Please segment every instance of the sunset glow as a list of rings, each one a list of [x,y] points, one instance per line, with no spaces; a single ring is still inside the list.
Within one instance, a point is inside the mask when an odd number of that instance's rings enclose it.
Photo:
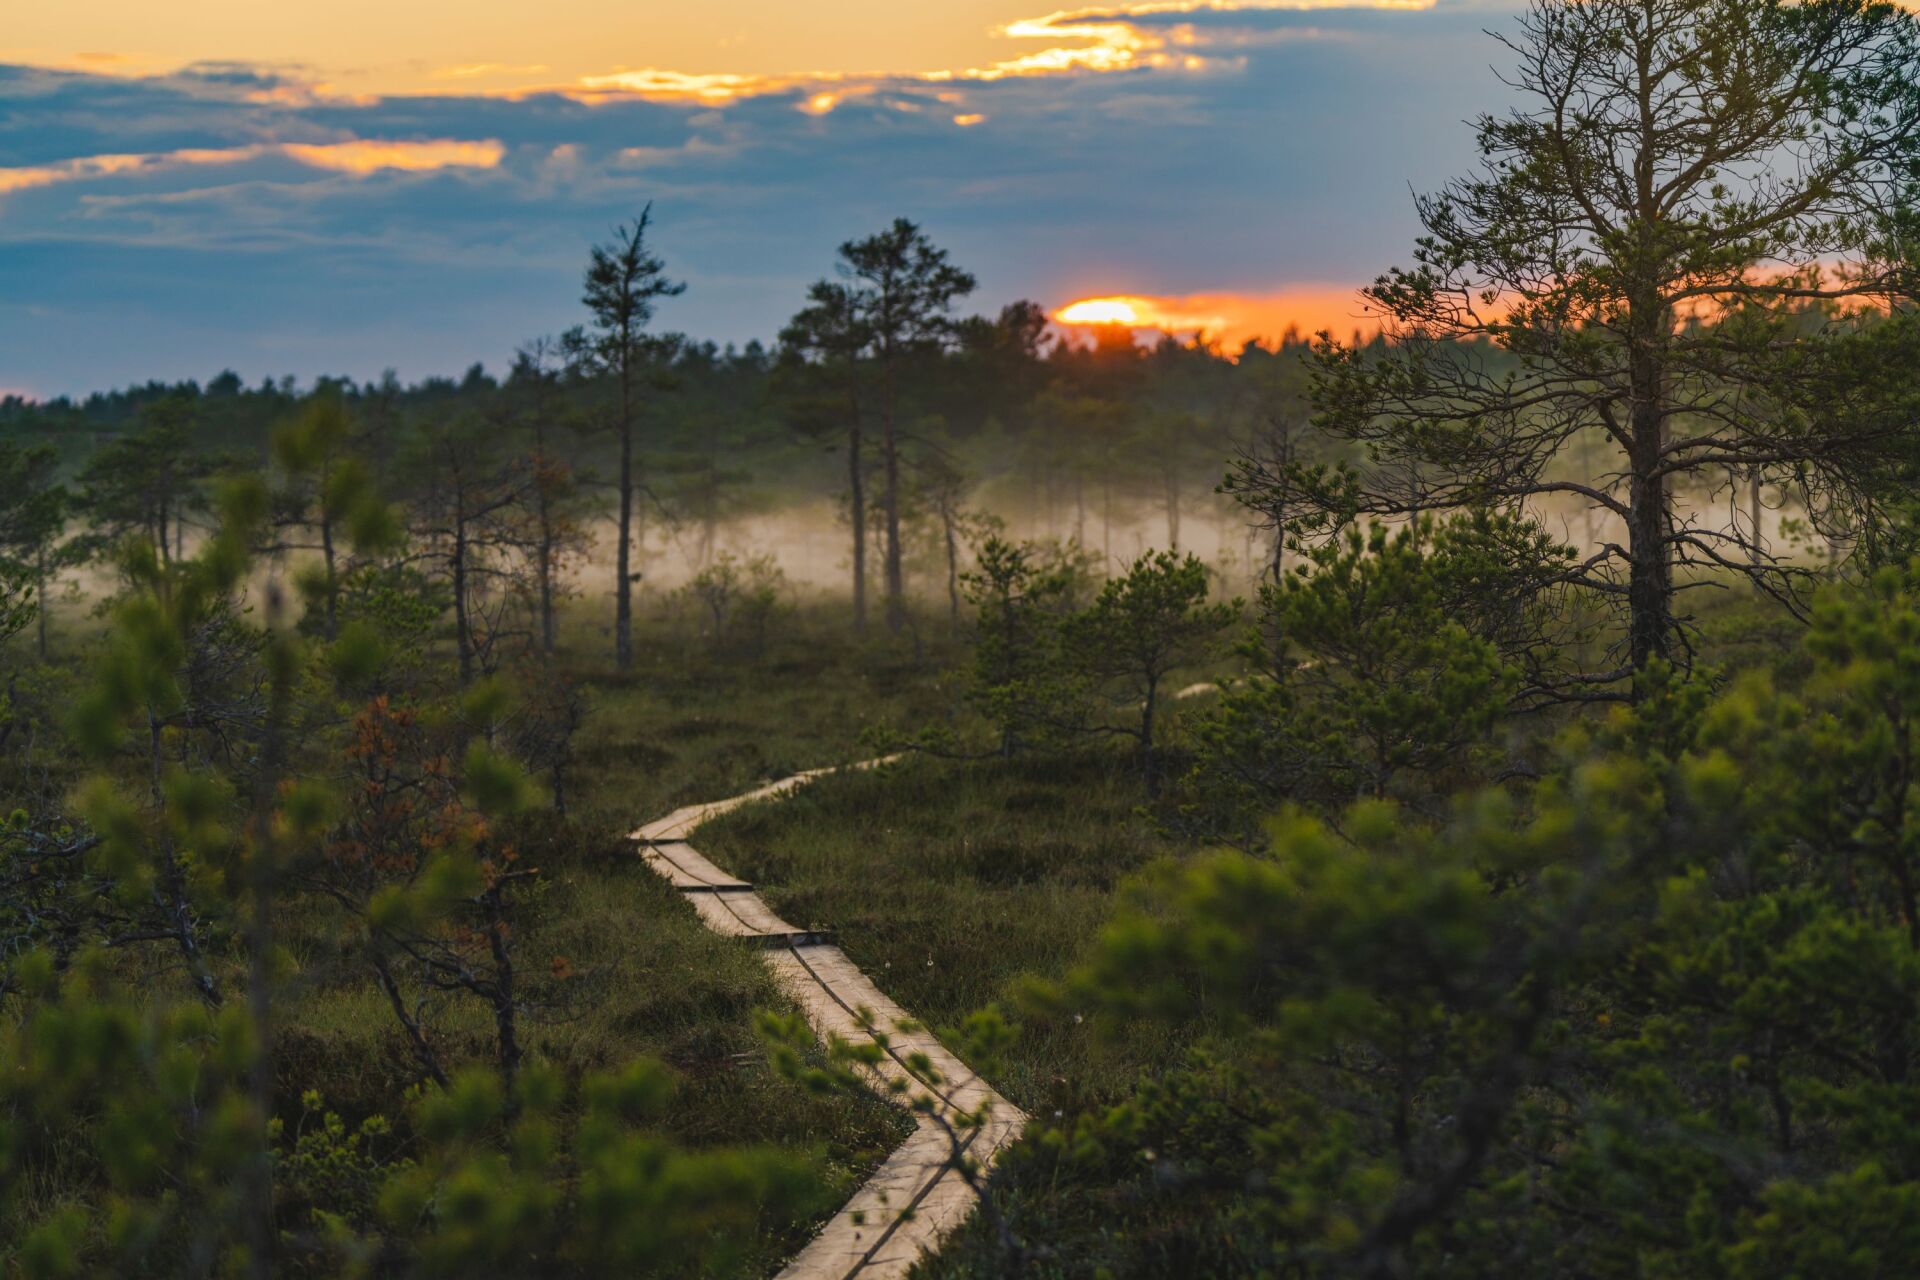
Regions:
[[[1211,293],[1171,296],[1113,295],[1080,299],[1057,308],[1050,315],[1056,324],[1074,331],[1116,326],[1137,331],[1154,331],[1181,336],[1201,336],[1231,350],[1251,340],[1277,340],[1287,333],[1310,334],[1324,329],[1344,337],[1356,329],[1369,333],[1378,326],[1378,319],[1366,313],[1354,286],[1313,284],[1256,294]]]
[[[1056,312],[1052,319],[1059,323],[1072,326],[1090,326],[1119,325],[1130,327],[1147,327],[1155,323],[1147,318],[1152,306],[1146,299],[1117,297],[1089,299],[1070,304]]]
[[[1308,11],[1333,8],[1428,9],[1435,0],[1162,0],[1023,14],[1020,0],[986,0],[945,10],[933,5],[887,24],[873,24],[867,0],[824,0],[812,25],[762,0],[715,0],[707,17],[646,15],[646,28],[629,30],[630,13],[603,0],[559,0],[552,20],[530,36],[507,0],[478,0],[460,8],[457,34],[450,35],[451,5],[429,0],[398,14],[369,0],[339,0],[338,16],[299,0],[270,6],[215,0],[183,13],[173,6],[134,5],[131,0],[83,0],[10,15],[9,46],[0,48],[0,61],[118,76],[154,76],[212,62],[279,66],[309,92],[352,99],[365,94],[465,94],[516,98],[550,92],[591,100],[618,95],[719,105],[796,90],[815,96],[843,83],[986,83],[1013,78],[1107,74],[1147,68],[1201,71],[1215,62],[1195,49],[1194,27],[1176,20],[1182,15]],[[607,51],[645,48],[654,60],[646,65],[620,65]],[[801,29],[837,26],[842,38],[816,45]],[[128,48],[101,51],[95,44],[99,31],[117,31]],[[741,23],[743,34],[722,40],[716,58],[712,26]],[[754,50],[734,61],[727,50]]]

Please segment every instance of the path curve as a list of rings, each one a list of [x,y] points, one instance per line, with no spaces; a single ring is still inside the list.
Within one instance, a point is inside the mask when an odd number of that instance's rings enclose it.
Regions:
[[[872,1041],[859,1016],[863,1010],[891,1042],[868,1083],[882,1098],[899,1099],[889,1086],[903,1082],[913,1094],[927,1091],[905,1066],[909,1056],[924,1052],[944,1083],[938,1092],[944,1112],[987,1110],[987,1121],[966,1135],[966,1154],[984,1171],[1021,1132],[1027,1117],[924,1030],[893,1030],[913,1020],[856,967],[827,933],[796,928],[778,917],[746,882],[725,872],[696,851],[687,839],[701,823],[747,803],[782,796],[835,769],[809,770],[730,799],[682,808],[631,833],[647,865],[678,889],[711,930],[761,946],[779,984],[795,1000],[822,1041],[834,1034],[854,1044]],[[775,1280],[896,1280],[962,1222],[974,1204],[974,1190],[953,1166],[948,1136],[934,1117],[915,1113],[915,1131],[789,1263]],[[897,757],[888,757],[848,767],[869,769]]]

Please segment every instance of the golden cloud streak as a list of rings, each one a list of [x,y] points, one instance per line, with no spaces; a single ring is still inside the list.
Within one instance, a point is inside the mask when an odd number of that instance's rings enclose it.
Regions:
[[[630,96],[661,99],[688,99],[722,105],[741,97],[781,92],[812,83],[826,83],[838,78],[828,75],[772,77],[726,73],[696,74],[649,68],[583,77],[576,86],[564,86],[560,91],[577,97]],[[550,90],[523,90],[522,92],[545,92]]]
[[[504,147],[497,141],[434,140],[418,141],[354,140],[327,144],[272,143],[220,149],[186,149],[164,152],[95,155],[38,166],[0,168],[0,195],[57,184],[188,167],[231,165],[278,154],[315,169],[362,176],[382,171],[420,172],[446,168],[492,168],[504,157]]]
[[[1140,20],[1183,14],[1306,11],[1353,7],[1415,12],[1432,8],[1436,0],[1153,0],[1055,12],[1009,23],[993,33],[1012,40],[1055,42],[1050,47],[977,67],[901,73],[804,72],[775,75],[679,72],[658,68],[626,69],[581,78],[573,84],[517,89],[505,96],[558,93],[586,102],[621,96],[722,106],[748,98],[800,91],[808,93],[799,109],[823,115],[848,98],[888,83],[988,83],[1000,80],[1072,74],[1105,74],[1150,67],[1200,70],[1210,61],[1190,50],[1199,40],[1192,25],[1147,29]]]
[[[807,71],[774,74],[678,71],[663,67],[617,68],[607,73],[578,75],[570,68],[554,79],[541,79],[558,58],[537,62],[486,60],[417,69],[418,85],[381,95],[349,91],[320,78],[289,74],[266,86],[223,89],[243,101],[297,105],[319,101],[372,102],[383,96],[455,94],[513,99],[553,93],[590,103],[626,96],[720,107],[747,98],[796,92],[804,110],[825,114],[813,100],[829,92],[839,104],[858,86],[870,91],[908,84],[981,83],[1028,77],[1108,74],[1146,68],[1199,70],[1224,63],[1217,51],[1233,37],[1178,20],[1184,15],[1309,11],[1357,7],[1401,11],[1430,9],[1437,0],[1117,0],[1113,4],[1064,9],[1007,23],[989,33],[1030,50],[980,65],[917,70]],[[193,71],[191,58],[120,52],[55,53],[47,48],[0,48],[0,62],[135,79]]]
[[[1003,27],[997,34],[1016,39],[1088,41],[1080,47],[1056,47],[959,74],[959,78],[981,80],[1082,71],[1099,73],[1129,70],[1141,67],[1178,65],[1197,70],[1207,60],[1190,54],[1168,54],[1168,45],[1192,45],[1197,38],[1192,27],[1174,25],[1163,32],[1145,29],[1139,19],[1208,13],[1305,11],[1358,7],[1408,11],[1429,10],[1436,0],[1150,0],[1146,3],[1120,4],[1059,11],[1038,18],[1018,20]]]
[[[278,151],[308,166],[331,171],[361,175],[387,170],[418,172],[449,168],[494,168],[504,156],[504,147],[496,140],[471,141],[461,140],[395,141],[358,140],[328,144],[279,144]]]
[[[95,155],[39,166],[0,168],[0,195],[60,183],[152,171],[168,167],[236,163],[258,154],[258,148],[216,150],[196,149],[161,153]]]
[[[547,72],[550,68],[544,64],[518,66],[492,62],[485,62],[439,68],[430,74],[435,79],[463,79],[490,76],[537,74]]]

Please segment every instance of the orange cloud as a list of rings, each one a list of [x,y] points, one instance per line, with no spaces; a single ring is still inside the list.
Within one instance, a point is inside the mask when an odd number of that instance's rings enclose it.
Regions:
[[[108,154],[85,157],[38,166],[0,168],[0,195],[70,181],[82,180],[155,170],[176,165],[199,165],[232,163],[247,159],[258,153],[258,149],[249,147],[223,150],[198,149],[146,154]]]
[[[287,156],[311,167],[352,174],[366,174],[384,170],[415,172],[449,168],[493,168],[504,158],[504,147],[496,140],[471,141],[455,140],[401,141],[356,140],[329,144],[282,144],[278,149]]]
[[[1357,329],[1367,333],[1379,327],[1379,316],[1368,314],[1354,286],[1308,284],[1260,294],[1210,293],[1165,296],[1113,295],[1083,298],[1058,307],[1050,316],[1062,328],[1085,331],[1111,326],[1183,336],[1200,335],[1232,351],[1252,340],[1276,340],[1292,330],[1305,335],[1324,329],[1342,337]]]
[[[364,175],[385,170],[424,171],[445,168],[492,168],[504,157],[504,147],[497,141],[428,140],[424,141],[354,140],[327,144],[263,144],[221,149],[184,149],[165,152],[94,155],[40,166],[0,168],[0,195],[61,183],[159,171],[172,168],[228,165],[279,154],[310,167],[335,172]]]

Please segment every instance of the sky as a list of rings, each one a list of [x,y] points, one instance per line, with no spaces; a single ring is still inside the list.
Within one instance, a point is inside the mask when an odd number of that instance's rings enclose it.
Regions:
[[[0,30],[0,391],[43,397],[235,369],[247,378],[456,374],[477,360],[503,370],[518,343],[581,322],[579,277],[589,246],[651,201],[656,249],[689,291],[662,306],[657,325],[722,342],[771,339],[845,241],[909,216],[981,281],[970,311],[1029,297],[1056,312],[1205,329],[1230,345],[1284,329],[1366,325],[1354,289],[1407,256],[1417,231],[1411,200],[1472,164],[1472,117],[1504,107],[1503,51],[1485,32],[1512,25],[1503,0],[1373,0],[1369,3],[1157,0],[1057,11],[1015,0],[713,0],[671,5],[652,0],[274,0],[68,0],[17,7]]]

